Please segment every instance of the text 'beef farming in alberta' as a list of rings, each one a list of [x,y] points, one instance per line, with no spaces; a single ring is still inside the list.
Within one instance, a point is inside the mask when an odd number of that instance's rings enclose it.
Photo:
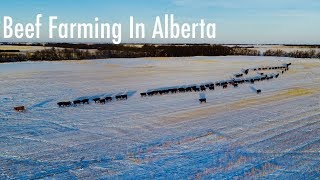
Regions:
[[[27,39],[40,38],[41,34],[47,34],[49,39],[111,39],[114,44],[120,44],[122,40],[122,25],[120,22],[116,23],[101,22],[101,20],[96,16],[93,23],[81,22],[83,23],[67,23],[65,22],[57,16],[49,16],[48,19],[48,28],[43,28],[47,33],[42,32],[42,28],[43,24],[41,20],[43,16],[42,14],[38,14],[35,19],[35,23],[26,23],[24,24],[16,22],[11,16],[3,16],[3,39],[20,39],[25,38]],[[212,39],[216,38],[216,27],[215,23],[206,23],[204,19],[202,19],[196,23],[182,23],[176,22],[173,14],[165,14],[164,17],[157,16],[154,23],[153,30],[149,31],[143,22],[135,22],[134,16],[130,16],[129,21],[129,35],[130,39],[146,39],[146,32],[152,32],[152,34],[148,36],[153,39],[177,39],[181,38],[186,39],[192,38],[193,39],[197,38],[204,39]]]

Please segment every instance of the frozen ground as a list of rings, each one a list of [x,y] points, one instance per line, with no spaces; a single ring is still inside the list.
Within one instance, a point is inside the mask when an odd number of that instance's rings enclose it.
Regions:
[[[99,60],[93,61],[35,62],[0,64],[0,179],[15,178],[61,178],[65,179],[80,178],[90,179],[95,178],[109,179],[120,178],[158,178],[183,179],[190,178],[213,179],[273,178],[290,179],[315,179],[320,177],[320,65],[319,60],[263,57],[194,57],[190,58],[156,58]],[[215,91],[205,92],[208,104],[198,104],[199,93],[187,93],[141,98],[139,93],[153,88],[209,82],[227,79],[244,68],[256,67],[263,65],[279,65],[289,62],[293,63],[289,72],[273,80],[258,83],[241,85],[237,88],[229,87],[225,90],[217,87]],[[65,108],[58,108],[56,102],[61,101],[74,100],[81,97],[94,97],[120,93],[131,92],[128,101],[116,101],[102,105],[94,104]],[[24,105],[28,108],[24,113],[13,112],[13,106]],[[262,89],[262,94],[258,95],[253,91],[251,86]]]

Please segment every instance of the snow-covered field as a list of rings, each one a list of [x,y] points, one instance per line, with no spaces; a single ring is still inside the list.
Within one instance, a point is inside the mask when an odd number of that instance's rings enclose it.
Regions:
[[[189,178],[214,179],[273,178],[290,179],[315,179],[320,177],[320,60],[265,57],[230,57],[156,58],[118,59],[87,61],[35,62],[0,64],[0,179],[15,178],[61,178],[66,179],[79,178],[90,179],[139,178],[184,179]],[[207,104],[199,104],[199,92],[182,93],[140,98],[140,92],[155,88],[211,82],[228,79],[243,68],[251,68],[266,65],[279,65],[292,62],[290,71],[273,80],[241,85],[237,88],[231,87],[224,89],[218,87],[213,91],[206,91]],[[114,101],[104,105],[92,103],[75,107],[58,108],[57,102],[114,95],[123,92],[129,92],[129,98],[125,101]],[[14,111],[12,107],[26,105],[26,112],[19,113]],[[263,94],[256,94],[252,88],[260,88]],[[252,77],[257,72],[249,72]]]

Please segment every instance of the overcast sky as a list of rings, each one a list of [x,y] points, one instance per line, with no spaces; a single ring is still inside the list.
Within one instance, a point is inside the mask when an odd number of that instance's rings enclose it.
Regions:
[[[131,42],[125,35],[128,31],[126,26],[131,15],[135,17],[138,21],[144,22],[149,29],[153,29],[154,18],[169,13],[175,14],[177,22],[197,22],[202,18],[209,22],[214,22],[217,26],[217,38],[214,40],[203,40],[199,39],[193,40],[178,40],[178,42],[195,43],[297,43],[320,44],[320,0],[138,0],[134,1],[130,0],[9,0],[6,1],[1,1],[0,11],[1,19],[1,34],[0,38],[2,38],[2,17],[6,15],[11,16],[16,20],[20,22],[34,22],[36,14],[41,13],[45,16],[54,15],[59,16],[60,19],[67,22],[93,22],[94,17],[99,17],[101,21],[113,23],[116,22],[123,24],[123,38],[122,42]],[[152,40],[148,38],[144,40],[140,40],[140,42],[168,42],[165,40]],[[42,41],[47,41],[46,36],[42,36]],[[8,41],[6,40],[0,39],[0,41]]]

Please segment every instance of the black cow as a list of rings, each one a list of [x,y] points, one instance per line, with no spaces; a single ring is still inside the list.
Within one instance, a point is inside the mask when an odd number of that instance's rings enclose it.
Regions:
[[[213,86],[209,86],[209,90],[214,90],[216,88]]]
[[[256,91],[258,95],[259,94],[262,92],[261,89],[257,89]]]
[[[238,78],[243,76],[243,74],[239,73],[234,75],[236,76],[234,77],[237,77]]]
[[[161,95],[165,93],[164,90],[159,90],[159,94]]]
[[[192,90],[192,88],[191,87],[187,87],[185,90],[187,91],[185,92],[191,92]]]
[[[181,92],[185,92],[185,88],[179,88],[178,91]]]
[[[83,103],[81,104],[89,104],[89,99],[84,99],[80,101]]]
[[[177,91],[177,88],[174,88],[169,91],[172,93],[177,93],[178,89]]]
[[[233,83],[233,85],[234,87],[238,87],[238,84],[237,83]]]
[[[106,97],[105,100],[108,101],[112,101],[112,97]]]
[[[128,99],[128,95],[121,95],[121,99]]]
[[[206,98],[201,98],[199,99],[200,103],[206,103]]]
[[[122,99],[122,95],[117,95],[116,98],[117,100],[121,100]]]
[[[100,99],[98,102],[101,104],[105,104],[106,103],[106,99]]]
[[[157,90],[153,90],[155,91],[152,91],[153,95],[156,95],[160,93],[161,92]]]
[[[249,69],[245,69],[244,72],[246,75],[249,73]]]
[[[100,102],[100,98],[95,98],[93,100],[96,104],[99,100]]]
[[[67,107],[72,105],[72,103],[70,101],[68,102],[59,102],[56,104],[60,107],[64,107],[62,106]]]
[[[147,93],[140,93],[141,97],[146,97],[147,95]]]
[[[224,84],[223,87],[223,89],[226,89],[227,88],[227,84]]]
[[[80,100],[76,100],[72,102],[74,103],[72,104],[76,105],[81,104],[81,101]]]
[[[199,92],[200,90],[200,88],[196,87],[191,88],[194,90],[192,91]]]
[[[206,91],[206,87],[202,85],[200,87],[201,92],[202,91]]]

